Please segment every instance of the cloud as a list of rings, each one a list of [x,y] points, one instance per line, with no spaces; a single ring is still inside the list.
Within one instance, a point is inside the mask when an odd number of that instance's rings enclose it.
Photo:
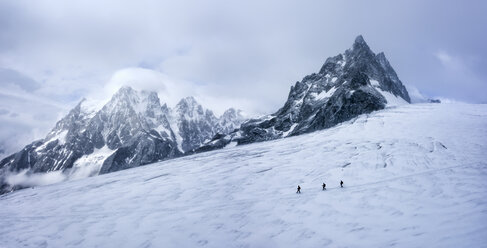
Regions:
[[[465,63],[459,58],[453,56],[445,51],[441,50],[434,54],[439,61],[440,61],[443,66],[449,70],[453,70],[459,72],[461,72],[467,70]]]
[[[6,156],[18,150],[22,147],[36,139],[42,139],[54,125],[57,120],[68,110],[68,106],[37,93],[41,86],[40,84],[27,76],[15,70],[0,68],[0,84],[1,88],[0,95],[0,122],[2,127],[0,130],[0,148],[2,151],[1,157]]]
[[[444,51],[438,51],[435,55],[442,63],[443,65],[448,66],[452,63],[453,59],[451,56]]]
[[[100,97],[112,96],[121,86],[130,86],[138,90],[154,91],[158,93],[162,103],[168,103],[168,105],[173,106],[182,98],[187,96],[194,95],[196,91],[194,84],[181,80],[175,80],[164,74],[155,70],[133,67],[135,68],[127,68],[116,71],[111,77],[108,82],[104,87],[104,90]]]
[[[62,115],[84,97],[106,99],[121,84],[132,84],[135,88],[158,91],[163,102],[174,105],[181,96],[193,95],[207,107],[220,114],[227,107],[237,107],[252,115],[275,112],[284,103],[291,85],[310,73],[317,72],[326,58],[337,54],[350,47],[356,35],[362,34],[374,52],[384,51],[403,82],[416,87],[429,96],[442,96],[474,102],[486,102],[487,56],[485,29],[487,18],[483,12],[487,7],[487,2],[473,0],[461,5],[452,0],[442,1],[385,1],[381,0],[363,1],[248,1],[238,2],[218,0],[199,1],[193,0],[170,1],[162,0],[143,0],[135,2],[108,0],[104,1],[20,0],[0,0],[0,69],[0,107],[19,116],[1,115],[2,128],[18,135],[30,134],[31,138],[21,139],[24,144],[33,140],[36,132],[45,134]],[[0,143],[17,144],[19,139],[3,137],[0,131]]]
[[[66,176],[64,175],[62,171],[55,171],[47,173],[29,173],[27,169],[18,173],[6,175],[5,180],[9,185],[14,186],[30,187],[37,186],[47,185],[56,183],[61,182],[66,180]]]
[[[195,97],[199,103],[215,112],[215,114],[220,115],[230,107],[239,107],[249,111],[246,113],[250,116],[262,113],[257,103],[250,101],[245,98],[234,97],[216,92],[212,92],[213,85],[198,84],[193,82],[173,78],[159,71],[150,69],[135,67],[118,70],[115,72],[101,90],[92,93],[87,97],[105,104],[108,100],[107,96],[111,96],[119,89],[123,86],[129,86],[137,90],[153,91],[157,92],[162,104],[166,103],[169,107],[173,107],[183,98],[190,96]]]
[[[481,77],[483,76],[475,71],[475,65],[478,61],[473,60],[466,57],[451,53],[444,50],[440,50],[433,54],[441,66],[438,71],[438,78],[441,79],[441,87],[435,90],[435,94],[439,99],[443,98],[449,102],[457,102],[461,101],[470,102],[482,102],[485,97],[484,90],[487,90],[487,79]]]
[[[428,101],[428,97],[421,93],[418,88],[412,85],[408,85],[406,84],[405,86],[409,94],[411,101],[411,103],[424,103]]]
[[[0,78],[3,86],[6,84],[15,84],[19,86],[21,88],[26,91],[30,91],[31,92],[41,87],[42,86],[33,79],[17,71],[10,69],[4,68],[0,68]]]

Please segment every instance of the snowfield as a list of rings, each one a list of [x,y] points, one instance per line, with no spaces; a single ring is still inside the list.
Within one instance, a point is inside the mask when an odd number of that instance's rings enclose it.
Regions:
[[[22,190],[0,196],[0,247],[391,247],[486,247],[487,241],[487,105],[451,104],[414,104],[394,107],[359,117],[330,129],[294,137],[203,153],[110,174]],[[302,194],[295,194],[298,183],[302,188]],[[322,192],[321,185],[325,181],[328,190]],[[344,181],[344,188],[339,188],[340,179]]]

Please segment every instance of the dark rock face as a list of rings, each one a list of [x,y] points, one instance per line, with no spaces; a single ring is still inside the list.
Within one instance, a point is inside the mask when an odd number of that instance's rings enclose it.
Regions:
[[[319,109],[311,120],[297,129],[293,135],[322,129],[331,127],[337,124],[351,119],[361,114],[368,113],[377,110],[383,109],[386,105],[386,99],[381,95],[367,87],[368,79],[366,75],[361,73],[358,73],[351,79],[350,86],[353,90],[353,92],[342,90],[336,92],[330,99],[325,106]]]
[[[176,148],[174,143],[164,141],[164,140],[156,138],[149,138],[143,134],[139,134],[138,136],[134,137],[131,143],[125,146],[119,148],[110,156],[104,161],[99,174],[103,174],[111,172],[135,167],[155,162],[164,159],[176,157],[183,154]]]
[[[221,135],[222,134],[226,134],[230,133],[241,126],[239,125],[245,121],[245,120],[240,110],[236,110],[233,108],[229,108],[231,109],[226,110],[220,118],[217,125],[217,133]]]
[[[70,163],[83,155],[85,151],[89,152],[94,150],[94,146],[92,142],[86,142],[86,137],[77,131],[83,126],[87,124],[86,118],[81,111],[81,102],[73,109],[61,120],[57,123],[55,127],[47,136],[44,140],[36,141],[26,147],[17,153],[10,156],[4,159],[0,162],[0,167],[9,167],[16,170],[30,169],[33,172],[43,172],[67,168]]]
[[[21,186],[9,185],[5,182],[5,174],[26,170],[30,173],[60,171],[70,175],[91,165],[89,175],[102,174],[134,167],[195,152],[199,152],[222,148],[232,142],[239,145],[297,135],[331,127],[362,114],[382,109],[389,105],[411,102],[408,93],[383,53],[374,54],[367,45],[362,36],[358,36],[352,47],[341,54],[327,59],[318,73],[308,75],[291,87],[288,98],[283,107],[273,114],[261,118],[245,121],[239,111],[230,108],[218,119],[210,110],[206,110],[191,97],[182,99],[173,110],[161,104],[156,92],[138,92],[129,87],[123,87],[102,107],[98,109],[90,108],[86,101],[82,101],[63,118],[43,140],[35,141],[20,151],[0,161],[0,191],[4,192]]]
[[[173,114],[177,124],[175,128],[181,136],[182,142],[182,149],[185,153],[193,151],[209,141],[216,135],[228,134],[238,128],[245,119],[242,116],[241,111],[231,108],[225,111],[220,118],[215,117],[212,111],[206,110],[200,105],[196,101],[193,97],[188,97],[181,100],[176,106]]]
[[[77,105],[68,115],[58,122],[55,127],[44,140],[35,142],[27,146],[21,151],[6,158],[0,162],[0,167],[7,167],[13,171],[28,169],[35,173],[69,169],[73,166],[74,162],[83,156],[93,153],[95,149],[100,149],[105,146],[111,150],[116,151],[112,156],[119,158],[119,160],[109,160],[105,161],[102,172],[110,172],[122,167],[109,164],[110,161],[120,161],[122,158],[127,161],[124,166],[132,167],[180,155],[182,153],[177,150],[177,145],[174,141],[174,134],[169,131],[158,132],[154,129],[163,127],[170,130],[166,115],[162,110],[157,95],[153,93],[143,92],[139,93],[128,87],[120,89],[102,109],[96,112],[92,112],[83,109],[84,100]],[[128,156],[122,156],[118,149],[122,150],[129,147],[135,148],[132,154],[123,153]],[[157,150],[163,146],[164,150]],[[143,151],[143,155],[139,154]]]
[[[383,53],[374,54],[367,45],[362,36],[357,36],[352,48],[347,50],[342,54],[327,59],[318,73],[314,73],[305,77],[299,82],[292,86],[287,100],[282,108],[275,113],[259,119],[252,119],[243,123],[239,129],[223,137],[216,137],[196,151],[204,151],[221,148],[231,142],[237,142],[237,144],[245,144],[279,138],[293,135],[297,135],[331,127],[337,124],[351,119],[359,115],[381,109],[396,102],[410,103],[410,99],[407,91]]]
[[[101,109],[92,109],[84,99],[62,119],[55,126],[45,139],[34,142],[18,152],[0,161],[0,183],[5,189],[4,174],[26,170],[30,173],[61,171],[71,174],[84,166],[96,164],[90,175],[102,174],[134,167],[180,156],[195,149],[218,133],[236,129],[244,119],[235,109],[228,109],[222,117],[218,118],[209,110],[204,109],[194,98],[190,97],[181,100],[174,110],[169,109],[165,104],[161,106],[159,98],[155,92],[138,92],[129,87],[122,87]]]
[[[178,121],[177,126],[182,137],[182,149],[185,151],[190,151],[200,146],[205,142],[212,138],[216,133],[216,127],[218,123],[218,120],[211,110],[204,110],[202,106],[198,104],[193,97],[188,97],[183,99],[176,105],[175,112]]]

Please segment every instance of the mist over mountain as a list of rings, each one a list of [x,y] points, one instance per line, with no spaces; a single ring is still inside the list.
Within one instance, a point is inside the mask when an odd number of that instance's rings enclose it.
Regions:
[[[326,59],[319,72],[308,75],[291,87],[287,100],[279,110],[272,114],[255,119],[245,120],[240,111],[230,108],[219,117],[198,103],[194,97],[184,97],[172,108],[161,102],[157,93],[150,91],[138,91],[126,86],[119,89],[106,104],[100,106],[84,99],[63,118],[56,125],[44,139],[33,142],[20,151],[5,158],[0,163],[4,191],[16,188],[15,184],[7,180],[12,173],[33,173],[60,172],[68,178],[79,178],[118,171],[198,152],[298,135],[328,128],[361,115],[388,107],[412,103],[407,90],[383,53],[374,54],[360,34],[355,40],[351,48],[336,56]]]
[[[57,0],[0,0],[0,248],[101,247],[175,248],[330,247],[487,247],[487,63],[487,0],[398,1],[259,1],[183,0],[179,1]]]
[[[230,108],[220,117],[216,117],[211,110],[206,109],[197,102],[195,98],[191,97],[184,98],[172,109],[161,102],[156,92],[137,91],[129,87],[121,87],[112,97],[109,101],[100,108],[84,99],[63,118],[57,122],[55,126],[44,139],[33,142],[20,151],[5,158],[0,163],[2,181],[8,174],[23,172],[31,173],[62,172],[64,176],[75,178],[97,175],[135,167],[142,165],[180,156],[200,146],[211,139],[216,133],[224,133],[235,130],[244,119],[240,111]],[[4,190],[9,190],[13,186],[4,181],[3,186]]]

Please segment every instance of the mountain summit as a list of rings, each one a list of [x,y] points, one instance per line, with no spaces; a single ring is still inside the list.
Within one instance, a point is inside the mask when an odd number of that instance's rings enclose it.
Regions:
[[[121,87],[102,108],[93,108],[88,101],[83,100],[65,116],[43,140],[35,141],[20,151],[0,161],[0,192],[13,189],[5,180],[5,175],[26,171],[30,173],[60,171],[72,178],[83,177],[121,170],[176,157],[186,154],[216,149],[231,145],[245,144],[291,136],[328,128],[361,115],[391,106],[410,103],[410,98],[407,91],[383,53],[375,54],[369,47],[362,36],[358,36],[351,48],[336,56],[326,59],[319,72],[308,75],[291,87],[287,100],[277,112],[261,118],[244,121],[240,111],[230,108],[220,117],[216,117],[212,111],[204,108],[192,97],[183,98],[173,109],[161,103],[157,93],[144,91],[139,92],[129,87]]]
[[[205,109],[192,97],[188,97],[181,100],[174,109],[168,108],[166,104],[161,105],[157,92],[137,91],[129,87],[121,87],[104,106],[99,109],[91,107],[89,102],[84,99],[63,118],[59,121],[45,139],[34,142],[18,152],[0,161],[0,192],[10,190],[11,186],[4,182],[6,175],[26,170],[30,173],[61,171],[67,176],[77,178],[121,170],[180,156],[197,148],[212,138],[215,134],[228,132],[238,128],[243,119],[239,112],[233,109],[229,109],[219,118],[214,115],[212,111]],[[232,115],[227,113],[236,113]]]
[[[239,144],[244,144],[268,140],[306,133],[330,127],[353,118],[361,114],[383,109],[387,106],[391,106],[410,103],[410,98],[407,91],[383,53],[375,54],[369,47],[361,35],[356,38],[352,47],[341,54],[327,59],[318,73],[308,75],[291,87],[288,98],[283,107],[273,114],[257,119],[252,119],[242,124],[239,130],[235,131],[224,137],[217,137],[198,150],[203,151],[221,148],[232,142]]]

